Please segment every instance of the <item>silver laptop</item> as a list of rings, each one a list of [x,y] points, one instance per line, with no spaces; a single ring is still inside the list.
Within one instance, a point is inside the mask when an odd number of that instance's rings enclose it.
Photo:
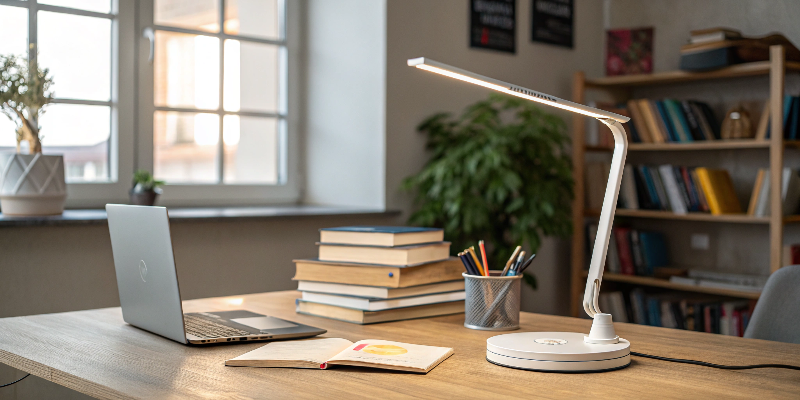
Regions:
[[[169,227],[167,208],[108,204],[106,207],[120,299],[124,322],[184,344],[202,344],[312,337],[327,332],[325,330],[243,310],[217,312],[183,313]]]

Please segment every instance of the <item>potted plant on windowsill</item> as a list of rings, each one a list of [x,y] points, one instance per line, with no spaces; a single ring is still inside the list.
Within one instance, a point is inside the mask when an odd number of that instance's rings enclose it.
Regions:
[[[134,205],[154,206],[158,196],[162,192],[161,186],[165,185],[164,181],[155,180],[153,176],[149,171],[143,170],[139,170],[135,172],[133,180],[133,186],[130,192],[130,203]]]
[[[63,212],[67,194],[66,189],[63,155],[43,155],[40,131],[38,120],[47,105],[52,102],[54,94],[50,89],[54,81],[48,75],[49,70],[39,68],[35,60],[31,61],[11,55],[12,56],[0,56],[0,110],[17,125],[16,133],[17,145],[16,153],[5,154],[0,157],[0,208],[4,214],[24,216],[58,215]],[[10,134],[10,132],[0,132],[0,134]]]

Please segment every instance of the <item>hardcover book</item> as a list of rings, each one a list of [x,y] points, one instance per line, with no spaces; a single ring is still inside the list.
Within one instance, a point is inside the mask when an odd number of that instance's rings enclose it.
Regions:
[[[442,242],[444,239],[444,233],[442,229],[434,228],[414,227],[392,226],[350,226],[346,227],[326,228],[320,230],[320,241],[326,243],[390,247],[427,243]]]

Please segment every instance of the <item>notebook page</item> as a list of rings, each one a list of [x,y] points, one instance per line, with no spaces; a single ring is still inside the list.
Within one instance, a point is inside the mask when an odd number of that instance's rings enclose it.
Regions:
[[[378,368],[385,366],[401,367],[403,369],[411,369],[426,372],[448,357],[453,354],[453,350],[448,348],[409,344],[382,340],[363,340],[355,343],[329,360],[329,364],[340,364],[347,365],[353,363],[360,365],[371,364]]]
[[[304,340],[273,342],[235,358],[230,361],[259,361],[263,360],[274,361],[306,361],[318,364],[323,364],[330,358],[336,355],[353,344],[348,340],[340,338],[321,338]]]

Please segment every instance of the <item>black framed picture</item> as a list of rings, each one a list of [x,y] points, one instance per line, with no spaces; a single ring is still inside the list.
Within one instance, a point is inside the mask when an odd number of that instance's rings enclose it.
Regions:
[[[488,49],[512,53],[516,53],[516,0],[470,0],[470,47]]]
[[[532,12],[531,23],[531,40],[537,42],[541,42],[569,48],[573,48],[574,34],[574,4],[573,0],[531,0],[531,8]]]

